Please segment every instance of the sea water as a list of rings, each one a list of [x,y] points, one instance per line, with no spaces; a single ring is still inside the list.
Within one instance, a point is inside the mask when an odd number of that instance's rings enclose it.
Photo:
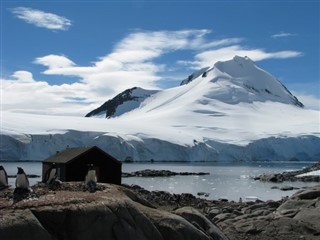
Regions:
[[[201,191],[210,195],[207,197],[201,196],[202,198],[213,199],[219,199],[224,198],[230,200],[238,201],[241,197],[244,201],[258,199],[265,200],[279,200],[284,197],[290,196],[298,190],[286,191],[282,191],[278,189],[270,189],[273,187],[291,186],[300,188],[315,185],[319,183],[291,182],[275,183],[255,181],[252,177],[265,173],[277,173],[301,169],[312,165],[312,162],[222,162],[196,163],[123,163],[122,168],[122,172],[130,172],[147,169],[162,170],[168,170],[178,172],[208,172],[210,175],[193,176],[149,177],[138,177],[122,178],[122,183],[131,185],[133,184],[138,185],[148,190],[153,191],[160,190],[172,193],[190,193],[196,196]],[[23,168],[27,174],[33,174],[41,176],[42,172],[42,162],[0,162],[5,168],[9,175],[16,175],[18,166]],[[31,186],[41,180],[40,178],[29,178]],[[9,178],[9,184],[14,187],[15,178]]]

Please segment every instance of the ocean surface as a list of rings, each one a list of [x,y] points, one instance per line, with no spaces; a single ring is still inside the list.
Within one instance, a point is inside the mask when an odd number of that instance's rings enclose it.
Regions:
[[[258,199],[265,200],[279,200],[284,197],[290,196],[298,190],[288,191],[282,191],[278,189],[270,189],[273,187],[292,186],[300,188],[320,184],[318,183],[292,182],[274,183],[255,181],[251,177],[264,173],[275,173],[296,170],[311,166],[314,162],[214,162],[206,163],[203,162],[199,163],[123,163],[122,172],[130,172],[147,169],[164,170],[169,170],[177,172],[207,172],[211,175],[197,176],[183,176],[161,177],[137,177],[123,178],[122,182],[129,185],[133,184],[141,186],[151,191],[160,190],[167,191],[171,193],[189,193],[196,195],[200,192],[209,193],[208,197],[201,196],[202,198],[213,199],[225,198],[229,200],[238,201],[241,197],[244,201]],[[9,175],[16,175],[18,166],[23,168],[27,174],[42,175],[42,162],[0,162],[4,167]],[[32,185],[42,180],[40,178],[29,178]],[[9,184],[14,187],[15,178],[9,178]]]

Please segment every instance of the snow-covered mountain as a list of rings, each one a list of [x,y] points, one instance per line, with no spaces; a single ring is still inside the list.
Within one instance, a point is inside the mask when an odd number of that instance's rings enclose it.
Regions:
[[[191,109],[187,102],[199,102],[202,98],[207,106],[210,101],[209,108],[214,105],[212,101],[215,100],[225,103],[231,104],[261,102],[270,101],[296,105],[303,108],[303,104],[294,96],[290,92],[284,85],[267,72],[257,67],[251,59],[244,57],[235,56],[232,60],[215,63],[212,68],[207,67],[193,73],[180,83],[181,87],[159,91],[147,90],[139,88],[134,88],[126,90],[96,109],[87,114],[86,117],[99,117],[102,115],[107,118],[119,116],[132,110],[138,108],[141,113],[146,114],[145,109],[154,108],[153,102],[164,101],[160,104],[167,110],[171,107],[169,103],[173,100],[179,104],[179,107],[187,106],[189,111]],[[192,98],[186,99],[184,95],[188,97],[192,95]],[[191,91],[187,95],[186,91]],[[196,112],[199,109],[195,108]],[[183,86],[189,84],[189,86]]]
[[[277,80],[271,75],[258,67],[249,58],[236,56],[230,61],[215,63],[213,67],[204,68],[192,74],[182,82],[180,86],[159,91],[145,90],[138,88],[130,89],[120,94],[92,112],[91,116],[105,116],[110,119],[32,115],[6,112],[2,112],[2,125],[0,153],[2,160],[18,160],[22,159],[41,160],[68,146],[72,147],[79,146],[97,145],[122,161],[127,158],[140,161],[208,161],[257,160],[320,160],[320,146],[319,111],[305,109],[302,103],[295,97]]]

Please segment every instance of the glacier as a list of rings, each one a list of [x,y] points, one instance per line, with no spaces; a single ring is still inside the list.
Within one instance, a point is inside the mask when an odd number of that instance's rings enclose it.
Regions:
[[[269,73],[260,68],[249,58],[236,56],[228,61],[215,63],[212,67],[203,68],[182,81],[180,86],[162,90],[146,90],[139,88],[131,89],[126,96],[127,101],[118,101],[108,116],[105,108],[99,108],[88,117],[38,115],[6,111],[1,111],[0,161],[27,160],[42,160],[67,147],[75,147],[96,145],[120,160],[149,161],[284,161],[292,160],[307,161],[316,161],[320,159],[320,112],[304,108],[302,103],[279,81]],[[128,94],[135,95],[128,98]]]

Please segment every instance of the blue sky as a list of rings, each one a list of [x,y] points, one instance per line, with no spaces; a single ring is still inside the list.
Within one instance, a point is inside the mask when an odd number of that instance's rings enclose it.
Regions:
[[[1,1],[1,68],[2,110],[33,112],[37,113],[82,115],[121,91],[134,86],[149,88],[165,88],[177,85],[193,71],[202,67],[213,65],[216,61],[229,59],[236,55],[249,56],[261,67],[282,81],[307,107],[319,109],[320,88],[319,69],[319,51],[320,8],[319,1],[122,1]]]

